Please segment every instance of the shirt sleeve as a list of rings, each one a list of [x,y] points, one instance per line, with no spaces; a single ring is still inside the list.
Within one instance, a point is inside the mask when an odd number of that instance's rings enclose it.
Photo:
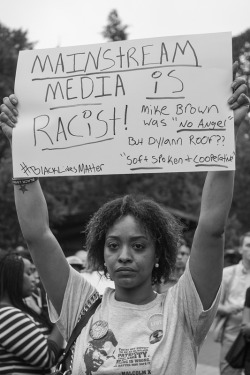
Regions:
[[[178,305],[179,316],[182,317],[180,321],[191,340],[196,346],[200,346],[207,334],[213,322],[218,306],[220,298],[221,291],[221,287],[220,287],[214,300],[211,306],[208,310],[204,310],[203,306],[196,288],[191,275],[189,267],[189,262],[188,260],[185,272],[181,277],[176,285],[171,290],[172,292],[176,288],[174,299]]]
[[[42,368],[50,368],[53,364],[53,357],[48,345],[47,339],[41,332],[32,319],[20,310],[12,307],[10,307],[1,312],[0,317],[0,339],[2,347],[8,352],[13,354],[30,365]]]
[[[62,308],[59,316],[55,309],[50,300],[48,302],[49,315],[52,322],[57,324],[58,328],[67,342],[77,322],[84,305],[91,296],[98,291],[84,278],[82,274],[76,271],[70,266],[70,272],[64,296],[63,301]]]
[[[222,290],[220,299],[220,303],[223,304],[225,303],[226,296],[229,285],[232,279],[233,273],[235,269],[235,265],[231,266],[229,266],[224,268],[223,271],[222,286]]]

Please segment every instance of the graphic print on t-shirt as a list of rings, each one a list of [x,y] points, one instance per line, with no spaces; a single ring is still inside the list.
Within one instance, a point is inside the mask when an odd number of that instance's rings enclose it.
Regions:
[[[86,368],[86,375],[92,375],[92,372],[96,372],[106,361],[111,359],[115,360],[114,354],[118,343],[113,332],[108,327],[108,323],[104,321],[99,321],[93,324],[91,329],[90,334],[93,340],[89,341],[87,348],[84,354],[84,360]]]
[[[90,331],[90,335],[92,339],[88,343],[87,348],[83,356],[86,369],[85,375],[91,375],[96,372],[98,373],[99,368],[102,366],[121,369],[121,374],[129,373],[130,368],[132,372],[135,367],[137,370],[141,369],[145,374],[150,373],[151,358],[150,347],[161,340],[163,336],[162,323],[162,314],[155,314],[148,320],[148,326],[152,332],[148,338],[148,346],[144,346],[129,348],[123,348],[119,347],[118,342],[113,332],[109,327],[107,322],[103,320],[99,320],[92,324]]]
[[[151,316],[148,321],[148,326],[151,331],[153,331],[149,338],[149,340],[150,344],[154,344],[158,342],[162,339],[163,335],[163,314],[159,313],[156,313]]]

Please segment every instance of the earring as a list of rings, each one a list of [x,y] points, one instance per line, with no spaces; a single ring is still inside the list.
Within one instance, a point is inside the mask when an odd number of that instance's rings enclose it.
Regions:
[[[112,280],[109,273],[108,272],[107,267],[105,261],[104,264],[104,273],[106,278],[110,280]]]
[[[155,265],[155,268],[159,268],[159,264],[157,262]]]

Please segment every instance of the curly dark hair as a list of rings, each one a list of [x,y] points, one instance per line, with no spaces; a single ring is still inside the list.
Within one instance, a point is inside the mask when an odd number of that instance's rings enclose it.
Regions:
[[[104,266],[104,245],[107,232],[117,219],[131,214],[143,227],[153,240],[155,244],[157,257],[159,257],[159,267],[152,270],[152,285],[168,281],[169,277],[173,270],[175,265],[178,243],[182,237],[183,225],[171,214],[164,207],[150,199],[137,196],[127,195],[108,202],[101,207],[93,216],[90,220],[85,229],[86,237],[86,249],[88,253],[88,263],[91,268],[99,271],[103,271],[107,277],[107,270]]]

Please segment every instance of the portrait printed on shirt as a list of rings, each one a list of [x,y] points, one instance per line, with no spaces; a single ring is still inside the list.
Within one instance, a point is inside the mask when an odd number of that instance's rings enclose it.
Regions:
[[[100,320],[93,324],[90,331],[90,335],[92,339],[88,344],[87,348],[84,354],[84,360],[86,368],[86,375],[91,375],[99,369],[106,361],[110,361],[115,360],[114,354],[118,343],[113,332],[108,328],[108,323]]]
[[[88,343],[87,347],[83,355],[86,370],[85,375],[92,375],[99,372],[98,370],[103,366],[106,368],[117,368],[117,374],[119,373],[119,369],[122,371],[131,369],[131,371],[135,369],[137,370],[142,369],[146,371],[150,369],[152,354],[150,349],[163,338],[162,321],[162,314],[155,314],[148,320],[148,326],[151,332],[148,336],[147,342],[148,346],[135,347],[127,348],[123,348],[118,345],[118,341],[113,331],[109,327],[107,321],[99,320],[92,325],[90,331],[90,335],[92,339]]]

